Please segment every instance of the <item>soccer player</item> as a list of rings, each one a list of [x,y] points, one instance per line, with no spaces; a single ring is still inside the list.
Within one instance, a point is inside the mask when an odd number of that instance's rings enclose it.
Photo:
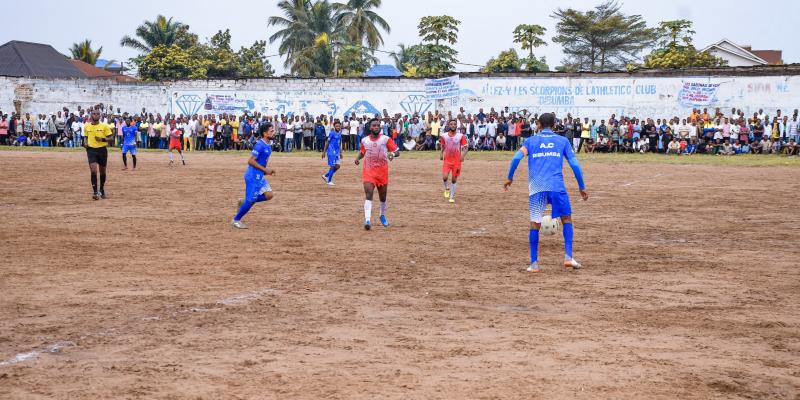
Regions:
[[[332,179],[334,174],[340,167],[342,156],[342,123],[338,120],[333,123],[333,130],[328,134],[322,156],[323,158],[327,156],[329,171],[322,176],[327,185],[334,186]]]
[[[399,155],[398,147],[394,141],[389,137],[381,134],[380,119],[374,118],[367,123],[369,135],[361,140],[360,152],[355,161],[355,165],[359,165],[361,159],[365,159],[362,176],[362,180],[366,198],[364,204],[365,222],[364,226],[365,230],[371,230],[371,216],[373,195],[376,187],[379,193],[380,205],[380,221],[383,226],[388,228],[389,224],[385,215],[388,186],[388,162]]]
[[[573,239],[573,227],[571,217],[571,208],[562,173],[563,158],[566,158],[577,180],[581,196],[584,201],[588,199],[581,169],[570,144],[564,137],[557,135],[552,131],[556,117],[551,113],[545,113],[539,117],[540,133],[527,139],[512,160],[504,187],[506,192],[511,185],[515,171],[521,160],[528,157],[530,229],[529,233],[530,255],[530,264],[527,271],[538,272],[538,242],[543,212],[548,203],[552,205],[552,218],[560,217],[562,222],[565,251],[564,266],[566,270],[577,269],[582,267],[573,257],[572,249]]]
[[[439,138],[440,146],[440,160],[443,160],[442,172],[442,176],[444,188],[444,196],[451,203],[455,203],[455,196],[457,180],[460,175],[461,169],[461,165],[468,151],[468,147],[466,138],[464,134],[457,131],[457,124],[456,120],[452,119],[448,121],[447,132]],[[452,183],[448,182],[449,178]]]
[[[108,143],[113,143],[114,135],[109,125],[100,122],[100,114],[99,110],[93,109],[91,112],[91,123],[83,126],[83,134],[86,139],[84,145],[87,152],[87,156],[91,174],[91,182],[93,190],[93,200],[107,199],[104,189],[104,185],[106,180],[106,171],[108,155],[107,149]],[[98,189],[98,169],[100,180]]]
[[[123,135],[122,158],[124,166],[123,170],[128,170],[127,157],[127,153],[131,153],[133,164],[133,170],[136,170],[137,160],[137,156],[136,137],[138,130],[131,117],[127,117],[125,121],[125,125],[122,129]]]
[[[169,133],[169,146],[168,150],[170,162],[169,163],[170,166],[174,165],[173,150],[177,150],[181,157],[182,164],[186,166],[184,155],[182,150],[181,137],[181,130],[177,128],[174,122],[170,124]]]
[[[241,220],[247,213],[255,203],[267,201],[273,198],[273,193],[268,181],[266,180],[265,175],[274,175],[276,170],[266,167],[272,151],[271,141],[274,135],[273,124],[267,123],[260,126],[259,131],[261,137],[254,146],[248,161],[248,167],[244,175],[244,179],[246,187],[245,198],[239,202],[239,210],[232,222],[233,227],[240,229],[247,229],[247,227]]]

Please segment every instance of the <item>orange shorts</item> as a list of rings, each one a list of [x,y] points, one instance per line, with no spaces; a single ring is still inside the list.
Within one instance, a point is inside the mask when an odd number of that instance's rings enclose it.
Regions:
[[[444,176],[450,174],[454,177],[459,177],[461,169],[461,162],[447,162],[447,161],[443,163],[442,170],[442,175]]]
[[[373,183],[376,187],[388,185],[389,181],[388,174],[388,170],[383,171],[381,170],[368,170],[364,169],[362,176],[363,183]]]
[[[170,139],[169,146],[169,150],[177,150],[182,151],[182,145],[180,141],[181,140],[178,140]]]

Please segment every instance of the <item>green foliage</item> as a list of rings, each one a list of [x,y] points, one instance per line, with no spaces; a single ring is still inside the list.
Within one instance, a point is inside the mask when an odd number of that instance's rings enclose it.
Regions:
[[[394,62],[397,69],[401,71],[405,71],[406,65],[414,64],[416,61],[416,56],[410,47],[405,46],[405,45],[401,43],[398,45],[399,51],[391,52],[391,56]]]
[[[637,58],[639,53],[651,46],[658,38],[656,30],[648,27],[640,15],[626,15],[621,12],[621,7],[615,0],[609,0],[584,13],[571,8],[565,9],[559,8],[552,16],[557,19],[556,28],[557,36],[553,37],[553,42],[562,44],[566,57],[563,61],[565,69],[603,71],[621,68]]]
[[[435,44],[421,44],[412,46],[411,50],[414,54],[417,68],[416,73],[424,76],[439,75],[453,70],[454,64],[456,61],[457,52],[448,46]]]
[[[135,30],[135,38],[127,35],[121,39],[120,45],[124,47],[130,47],[138,50],[143,53],[149,52],[160,45],[169,46],[173,44],[177,44],[185,49],[197,44],[197,37],[190,34],[188,25],[175,21],[171,18],[168,19],[162,15],[158,15],[154,21],[146,21]]]
[[[363,45],[371,49],[376,49],[384,43],[380,30],[390,33],[391,29],[388,23],[379,15],[374,10],[381,6],[382,0],[349,0],[345,3],[333,3],[335,31],[341,33],[344,40],[348,43],[354,45]]]
[[[523,50],[528,50],[529,54],[528,58],[533,58],[533,49],[547,44],[542,38],[542,34],[543,36],[547,29],[539,25],[532,24],[522,24],[517,26],[513,32],[514,38],[514,43],[519,43]]]
[[[197,48],[184,49],[176,44],[169,45],[160,45],[154,48],[147,54],[143,56],[140,62],[138,71],[139,75],[143,80],[152,81],[156,81],[174,79],[202,79],[207,77],[207,73],[210,62],[196,56]]]
[[[672,20],[660,22],[659,27],[661,34],[659,41],[660,48],[655,49],[644,59],[644,68],[669,69],[699,67],[712,67],[725,66],[727,62],[707,52],[698,51],[693,44],[693,36],[695,32],[692,28],[692,22],[687,20]]]
[[[349,76],[353,77],[362,76],[367,70],[378,62],[377,58],[366,48],[358,45],[345,45],[339,50],[338,59],[339,76]]]
[[[261,78],[273,76],[275,72],[266,56],[266,41],[257,41],[249,48],[241,47],[237,54],[239,62],[239,76],[243,78]]]
[[[92,41],[88,39],[78,43],[74,43],[70,49],[71,54],[73,59],[82,61],[94,66],[102,53],[103,48],[101,47],[96,50],[92,50]]]
[[[506,51],[501,51],[497,57],[490,59],[482,70],[482,72],[488,73],[511,72],[516,72],[520,70],[522,64],[516,51],[512,48]]]
[[[419,34],[423,42],[432,42],[437,45],[442,41],[451,44],[457,43],[458,27],[461,22],[450,16],[445,15],[443,16],[426,16],[421,19],[418,26]]]
[[[549,67],[544,56],[539,58],[533,57],[527,57],[520,60],[522,67],[521,69],[527,72],[545,72],[549,71]]]
[[[278,8],[283,11],[283,16],[271,16],[268,20],[268,26],[275,26],[281,28],[268,38],[270,43],[280,41],[279,54],[286,57],[284,65],[293,75],[306,77],[317,76],[330,76],[333,72],[333,60],[332,37],[340,33],[335,31],[335,22],[333,18],[333,8],[327,0],[318,0],[313,3],[308,0],[283,0],[278,3]]]

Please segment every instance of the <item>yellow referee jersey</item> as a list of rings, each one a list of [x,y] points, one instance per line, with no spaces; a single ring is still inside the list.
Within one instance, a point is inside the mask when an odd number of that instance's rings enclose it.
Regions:
[[[108,147],[108,142],[98,141],[97,138],[106,138],[113,135],[112,131],[109,125],[102,123],[95,124],[89,123],[84,125],[84,135],[87,140],[87,145],[92,148],[99,148]]]

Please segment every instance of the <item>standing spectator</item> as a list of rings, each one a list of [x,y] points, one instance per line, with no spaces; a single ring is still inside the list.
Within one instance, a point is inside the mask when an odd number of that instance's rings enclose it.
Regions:
[[[305,150],[311,150],[313,143],[314,127],[315,125],[312,119],[312,117],[307,115],[305,121],[302,125],[302,134],[303,146]]]
[[[75,143],[73,144],[77,147],[83,147],[83,129],[84,125],[82,119],[77,116],[71,124],[71,128],[74,138]]]
[[[7,115],[0,115],[0,145],[8,145],[8,138],[9,134],[8,130],[9,126],[7,119]]]
[[[48,136],[48,147],[57,147],[59,137],[57,128],[56,123],[56,116],[51,114],[51,118],[46,119],[46,132]]]

